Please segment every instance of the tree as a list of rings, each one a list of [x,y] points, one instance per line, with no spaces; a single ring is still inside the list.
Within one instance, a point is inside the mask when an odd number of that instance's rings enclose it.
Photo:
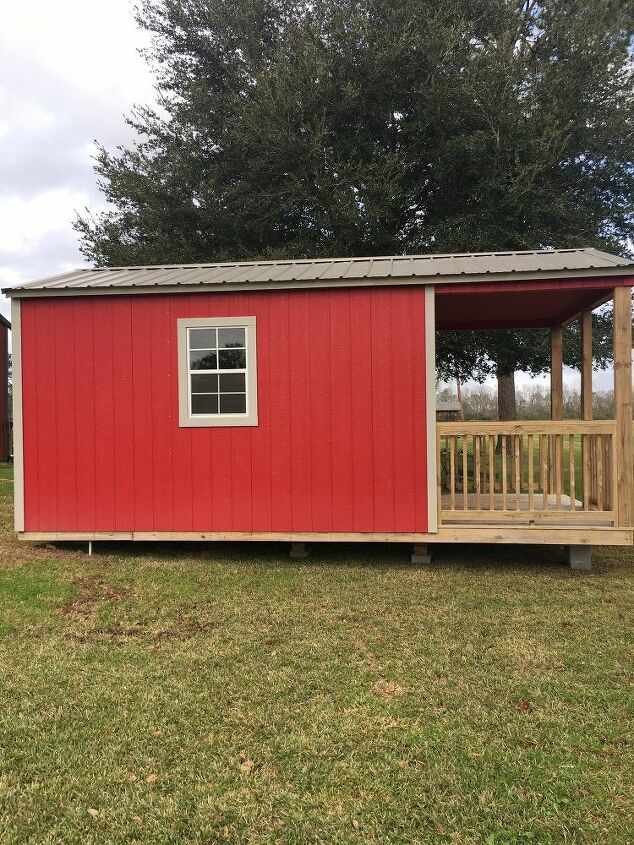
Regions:
[[[96,170],[109,210],[76,219],[83,253],[97,265],[214,260],[595,246],[621,252],[631,230],[634,175],[631,160],[634,94],[630,42],[634,7],[625,0],[443,0],[183,0],[141,0],[137,21],[155,37],[148,57],[156,72],[159,108],[138,107],[129,120],[139,135],[132,147],[98,151]],[[517,332],[486,346],[473,339],[468,351],[476,373],[488,360],[523,365],[525,350]]]

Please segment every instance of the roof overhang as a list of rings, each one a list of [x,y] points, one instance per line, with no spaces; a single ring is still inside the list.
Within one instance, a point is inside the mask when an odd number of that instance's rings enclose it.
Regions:
[[[512,281],[514,283],[473,283],[461,285],[436,287],[436,325],[438,330],[479,330],[549,328],[565,325],[587,310],[592,310],[612,298],[614,287],[634,286],[634,275],[605,276],[589,278]]]

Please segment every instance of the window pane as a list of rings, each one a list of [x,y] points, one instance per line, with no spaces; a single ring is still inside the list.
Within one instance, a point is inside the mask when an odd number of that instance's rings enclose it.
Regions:
[[[218,374],[192,374],[191,379],[191,387],[192,393],[218,393]]]
[[[218,329],[218,348],[226,348],[245,347],[245,332],[244,328],[224,328],[222,329]]]
[[[224,369],[242,369],[246,368],[246,351],[243,349],[224,349],[219,351],[219,368]]]
[[[220,388],[221,392],[245,392],[245,374],[241,373],[220,374]]]
[[[190,369],[194,370],[201,369],[217,369],[217,352],[199,351],[190,351]]]
[[[218,396],[214,394],[192,394],[191,399],[191,414],[214,414],[218,413]]]
[[[189,329],[189,343],[190,349],[215,349],[217,345],[216,342],[216,329],[210,328],[206,328],[202,329]]]
[[[220,409],[221,413],[246,413],[246,394],[221,394],[220,399]]]

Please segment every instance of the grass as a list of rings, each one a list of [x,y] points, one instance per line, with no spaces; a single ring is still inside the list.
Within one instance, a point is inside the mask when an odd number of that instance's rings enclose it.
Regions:
[[[552,548],[445,547],[431,566],[408,566],[406,547],[324,546],[308,561],[290,561],[284,545],[151,546],[99,545],[92,560],[80,548],[19,545],[12,535],[9,469],[0,468],[0,842],[15,845],[142,843],[149,845],[392,843],[510,845],[514,843],[632,843],[632,812],[632,548],[598,551],[594,573],[572,573]]]

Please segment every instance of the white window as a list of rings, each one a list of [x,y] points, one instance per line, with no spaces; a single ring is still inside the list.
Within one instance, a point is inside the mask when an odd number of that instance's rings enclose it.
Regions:
[[[196,318],[178,320],[179,390],[179,414],[181,427],[233,426],[254,426],[258,424],[257,409],[256,317]]]

